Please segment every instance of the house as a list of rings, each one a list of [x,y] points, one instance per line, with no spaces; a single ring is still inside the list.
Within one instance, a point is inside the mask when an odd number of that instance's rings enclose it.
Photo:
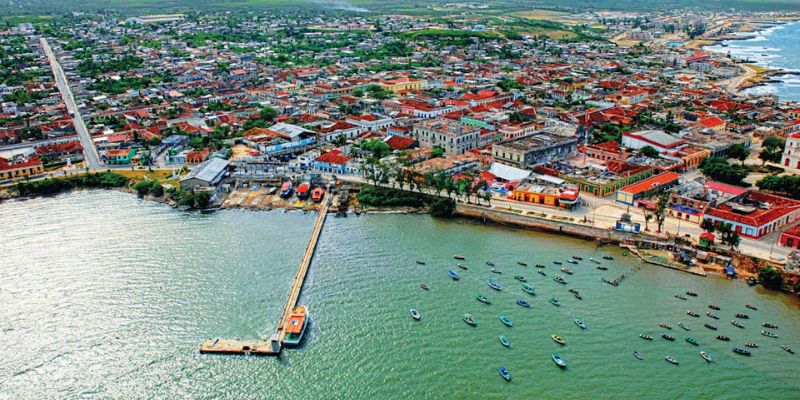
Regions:
[[[385,89],[397,93],[421,90],[427,86],[427,81],[421,79],[406,77],[399,77],[399,78],[382,81],[378,84]]]
[[[714,243],[715,239],[714,235],[708,232],[704,232],[700,234],[698,242],[700,247],[706,248],[710,248]]]
[[[800,217],[800,201],[755,191],[746,191],[745,193],[730,200],[707,210],[704,216],[704,220],[710,220],[716,226],[729,225],[733,231],[743,236],[753,238],[759,238],[769,233],[779,230],[783,226],[795,221]]]
[[[638,201],[642,199],[646,198],[677,185],[680,181],[682,175],[672,172],[665,172],[617,190],[616,195],[616,202],[627,205],[634,206],[638,206]]]
[[[580,202],[580,192],[577,188],[566,185],[563,179],[553,177],[545,175],[534,174],[528,179],[514,188],[511,194],[511,198],[517,201],[546,205],[556,207],[571,209],[575,208]]]
[[[135,150],[129,148],[127,149],[118,149],[108,150],[105,155],[105,163],[111,165],[123,165],[130,164],[132,160],[136,154]]]
[[[218,185],[223,179],[228,167],[228,161],[221,158],[213,157],[193,169],[185,176],[180,181],[180,187],[184,189],[188,189],[209,188]]]
[[[567,157],[577,149],[578,140],[574,137],[563,137],[541,132],[514,139],[504,141],[497,143],[492,146],[493,158],[497,161],[523,168],[527,168],[534,165],[559,161]]]
[[[709,129],[715,132],[722,132],[726,130],[727,124],[725,121],[715,116],[712,116],[698,121],[698,126],[704,129]]]
[[[800,169],[800,133],[794,133],[787,138],[782,158],[781,164],[788,167],[792,168],[796,168]]]
[[[326,172],[340,174],[356,174],[359,172],[357,167],[350,165],[350,158],[343,155],[340,150],[333,150],[326,153],[322,154],[315,158],[312,164],[313,169]]]
[[[21,157],[16,159],[8,159],[0,157],[0,180],[4,181],[38,175],[44,173],[44,168],[38,156],[33,155],[26,158]]]
[[[412,137],[416,139],[421,145],[430,148],[439,147],[443,149],[445,154],[450,156],[462,154],[469,150],[480,147],[481,136],[480,129],[458,122],[454,122],[446,119],[435,119],[423,121],[413,126],[412,131]]]

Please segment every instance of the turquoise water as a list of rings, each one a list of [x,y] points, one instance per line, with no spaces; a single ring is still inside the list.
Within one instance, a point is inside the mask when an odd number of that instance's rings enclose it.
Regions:
[[[800,307],[793,297],[718,278],[704,278],[645,265],[637,272],[637,262],[613,247],[597,249],[592,243],[558,236],[483,225],[465,220],[444,221],[418,215],[374,215],[328,220],[300,301],[311,309],[312,326],[302,347],[274,358],[199,355],[197,348],[206,337],[267,337],[274,327],[314,219],[313,214],[229,210],[209,215],[184,213],[119,192],[92,191],[0,205],[0,226],[4,227],[0,273],[0,398],[324,398],[491,398],[797,398],[797,358],[780,350],[781,343],[800,350]],[[551,261],[575,254],[586,258],[580,265],[564,264],[575,271],[566,287],[551,280],[558,269]],[[750,359],[731,353],[729,347],[757,340],[761,345]],[[687,308],[704,314],[711,302],[721,306],[720,321],[686,316]],[[780,339],[769,339],[758,334],[762,320],[779,324]],[[538,293],[534,298],[524,293],[512,276],[522,273]],[[596,270],[587,258],[613,255],[606,272]],[[729,320],[740,311],[751,315],[743,330],[731,326]],[[661,339],[661,320],[673,325],[674,343]],[[556,351],[570,364],[568,370],[557,369],[549,357]],[[600,282],[601,277],[612,279],[624,273],[629,276],[616,288]],[[689,289],[701,295],[683,302],[671,296]],[[503,382],[496,369],[502,365],[515,377],[512,383]],[[505,289],[498,293],[485,286],[487,277],[499,281]],[[465,312],[472,313],[479,326],[470,328],[460,320]],[[466,256],[467,271],[455,268],[454,253]],[[697,353],[706,349],[718,363],[706,364]],[[413,306],[422,313],[422,321],[413,321],[407,311]],[[473,299],[479,293],[489,296],[494,303],[488,306]],[[568,340],[563,348],[549,338],[554,332]],[[490,274],[486,261],[491,259],[504,274]],[[506,315],[514,321],[513,329],[503,326],[498,315]],[[549,296],[558,296],[564,306],[557,308],[546,302]],[[536,273],[536,262],[546,263],[547,278]],[[516,297],[530,300],[531,310],[514,304]],[[572,320],[583,317],[589,328],[582,332]],[[578,287],[585,300],[579,301],[566,291]],[[451,267],[462,275],[457,283],[446,275]],[[698,348],[682,341],[689,334],[700,341]],[[502,348],[498,336],[509,336],[512,348]],[[716,333],[701,327],[709,320],[721,329]],[[682,362],[677,367],[663,359],[668,353]],[[643,331],[656,337],[652,343],[637,338]],[[732,337],[731,343],[715,340],[717,333]],[[693,329],[686,333],[676,326],[682,320]],[[631,357],[634,349],[644,353],[644,362]],[[746,302],[759,305],[759,312],[744,309]],[[517,266],[516,260],[525,260],[530,267]],[[418,288],[424,282],[431,291]]]
[[[726,41],[727,48],[720,45],[707,47],[707,49],[725,54],[729,53],[735,58],[751,60],[755,65],[790,71],[800,71],[800,21],[771,27],[756,33],[755,37],[745,40]],[[800,102],[800,76],[790,75],[786,75],[774,78],[782,82],[769,84],[748,89],[744,93],[759,94],[775,94],[782,100],[787,100]]]

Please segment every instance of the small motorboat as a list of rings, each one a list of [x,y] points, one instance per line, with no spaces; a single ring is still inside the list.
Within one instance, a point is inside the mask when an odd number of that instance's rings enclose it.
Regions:
[[[678,326],[687,331],[691,330],[690,329],[687,325],[682,322],[680,322],[679,321]]]
[[[774,324],[766,322],[763,322],[762,325],[763,327],[773,329],[778,329],[778,326]]]
[[[634,351],[633,354],[633,356],[639,360],[643,360],[643,358],[642,354],[637,351]]]
[[[720,307],[717,306],[713,304],[709,304],[708,307],[711,309],[716,310],[720,310]]]
[[[670,325],[663,322],[662,322],[658,324],[660,325],[659,326],[666,329],[670,329],[671,331],[672,327]]]
[[[492,268],[489,270],[493,273],[498,274],[502,274],[502,270],[501,272],[500,270],[496,268]]]
[[[699,344],[696,339],[695,339],[692,337],[688,337],[684,340],[689,343],[693,345],[699,345]]]
[[[623,255],[624,256],[628,256],[628,252],[623,252],[622,256]]]
[[[592,258],[588,259],[592,262],[596,264],[600,264],[601,262],[599,260]]]
[[[413,319],[418,321],[419,320],[421,319],[421,315],[420,314],[416,309],[412,308],[410,309],[409,310],[410,314]]]
[[[583,298],[581,294],[579,292],[575,291],[576,292],[573,292],[574,297],[579,300],[582,300]]]
[[[509,327],[513,327],[513,323],[507,316],[503,315],[502,314],[499,318],[502,323]]]
[[[548,276],[547,275],[544,271],[538,270],[540,271],[536,271],[541,275],[544,276]]]
[[[582,319],[575,319],[574,321],[576,325],[580,327],[582,329],[586,329],[587,327],[585,323]]]
[[[653,337],[649,335],[644,334],[640,334],[639,337],[645,340],[649,340],[652,341],[653,339]]]
[[[500,336],[499,339],[501,343],[504,347],[510,347],[510,340],[505,336]]]
[[[781,348],[788,353],[793,354],[795,353],[792,349],[785,345],[780,345]]]
[[[454,259],[459,260],[465,260],[465,257],[461,255],[453,255]]]
[[[556,276],[552,279],[555,281],[561,284],[567,284],[567,283],[563,278],[559,276]]]
[[[731,322],[732,325],[742,329],[746,327],[737,321],[733,320]]]
[[[479,301],[485,304],[491,304],[491,300],[487,297],[482,295],[477,295],[476,298]]]
[[[709,312],[707,312],[706,315],[711,318],[715,319],[719,319],[719,318],[716,314]]]
[[[421,284],[420,287],[421,289],[425,290],[429,290],[430,288],[425,284]]]
[[[604,266],[600,266],[602,265],[598,266],[597,265],[596,269],[604,271],[608,270],[608,268]]]
[[[464,322],[471,326],[476,326],[476,324],[471,314],[464,314],[462,318]]]
[[[722,335],[718,335],[717,334],[716,339],[723,341],[730,341],[730,338],[726,336]]]
[[[458,266],[457,267],[464,270],[468,270],[468,267],[465,265],[460,263],[456,265]]]
[[[665,358],[666,360],[672,364],[677,365],[679,364],[678,360],[671,356],[667,355]]]
[[[552,334],[551,337],[555,342],[561,345],[565,345],[566,344],[566,340],[559,336],[555,334]]]
[[[699,295],[695,292],[691,291],[687,291],[686,294],[693,297],[697,297]]]
[[[493,267],[496,265],[491,261],[486,261],[486,265]]]
[[[740,313],[738,313],[734,316],[737,318],[745,319],[749,319],[749,315]]]
[[[460,278],[460,277],[457,272],[456,272],[453,270],[449,270],[448,272],[448,276],[452,278],[454,280],[459,280]]]
[[[498,291],[502,290],[502,286],[497,282],[491,279],[488,279],[486,283],[487,283],[487,285],[493,289]]]
[[[777,338],[779,337],[776,333],[768,331],[762,330],[761,333],[763,335],[772,338]]]
[[[699,317],[699,313],[698,315],[696,312],[689,310],[688,312],[687,310],[687,315],[694,317]]]
[[[700,351],[700,354],[702,358],[706,361],[710,363],[713,362],[712,358],[710,356],[707,352],[703,351]]]
[[[575,272],[571,269],[565,268],[561,268],[561,271],[569,275],[571,275]]]
[[[578,264],[578,261],[577,261],[573,259],[568,259],[567,262],[573,264]]]
[[[516,302],[516,304],[526,308],[530,308],[531,306],[529,302],[523,299],[517,299]]]
[[[754,286],[758,283],[757,280],[751,277],[747,279],[747,284],[750,286]]]
[[[515,275],[514,278],[515,279],[521,282],[527,282],[527,279],[523,276],[519,275]]]
[[[675,339],[675,337],[665,334],[660,335],[665,339],[669,341],[674,341]]]
[[[507,381],[511,381],[512,379],[511,375],[507,369],[503,367],[499,367],[499,372],[502,377]]]
[[[581,260],[582,260],[584,259],[580,256],[576,256],[574,255],[573,254],[572,259],[580,261]]]
[[[522,290],[529,294],[534,295],[535,297],[535,293],[534,288],[529,285],[525,283],[522,286]]]
[[[601,257],[606,260],[611,260],[615,259],[611,256],[606,255],[606,256]]]
[[[554,297],[550,297],[548,300],[550,303],[556,306],[560,306],[561,304],[559,300]]]
[[[703,325],[705,326],[705,327],[712,330],[717,330],[717,327],[713,325],[707,323]]]
[[[747,356],[751,356],[751,352],[747,350],[742,349],[737,347],[733,347],[732,350],[735,353]]]
[[[564,264],[560,261],[553,261],[554,264],[558,265],[562,265]]]
[[[543,269],[541,268],[546,268],[546,266],[542,264],[537,263],[536,265],[535,263],[535,267],[538,268]]]
[[[567,366],[566,362],[561,358],[559,354],[555,353],[551,355],[553,360],[560,368],[566,368]]]
[[[682,300],[686,300],[688,299],[684,296],[679,294],[675,294],[677,295],[674,295],[674,297]]]
[[[757,348],[760,346],[756,343],[752,342],[746,342],[745,345],[746,347],[751,348]]]
[[[745,307],[752,310],[757,310],[759,309],[755,306],[751,304],[747,304]]]
[[[517,261],[517,264],[524,267],[526,267],[529,265],[525,262],[521,261]]]
[[[416,263],[420,265],[426,265],[425,261],[419,260],[417,260]]]

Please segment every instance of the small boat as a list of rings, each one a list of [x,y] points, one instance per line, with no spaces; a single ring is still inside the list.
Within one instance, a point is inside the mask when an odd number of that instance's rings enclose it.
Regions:
[[[713,304],[709,304],[708,307],[711,309],[716,310],[720,310],[720,307],[717,306]]]
[[[414,320],[420,320],[421,316],[419,312],[415,309],[411,308],[413,309],[409,309],[409,311],[411,315]]]
[[[578,262],[576,260],[572,259],[568,259],[567,262],[573,264],[578,264]]]
[[[746,327],[737,321],[733,320],[731,322],[732,325],[742,329]]]
[[[684,340],[689,343],[693,345],[699,345],[699,343],[695,339],[691,337],[688,337]]]
[[[521,261],[517,261],[517,264],[521,266],[524,266],[525,267],[529,265],[525,262]]]
[[[672,364],[677,365],[679,364],[678,360],[671,356],[667,355],[665,358],[666,360]]]
[[[606,256],[601,257],[606,260],[611,260],[615,259],[611,256],[606,255]]]
[[[515,275],[514,278],[515,279],[521,282],[527,282],[527,279],[523,276],[519,275]]]
[[[697,297],[699,295],[695,292],[691,291],[687,291],[686,294],[693,297]]]
[[[464,314],[462,318],[464,322],[471,326],[476,326],[476,324],[474,320],[473,319],[471,314]]]
[[[503,367],[499,367],[499,372],[502,377],[507,381],[511,381],[512,379],[511,375],[507,369]]]
[[[751,277],[749,279],[748,277],[747,284],[750,286],[754,286],[758,283],[757,280]]]
[[[454,280],[459,280],[460,278],[460,277],[457,272],[456,272],[453,270],[449,270],[448,272],[448,276],[452,278]]]
[[[747,350],[742,349],[737,347],[733,347],[732,350],[735,353],[747,356],[751,356],[751,352]]]
[[[534,295],[535,295],[534,289],[530,286],[527,284],[523,284],[522,286],[522,290],[529,294]]]
[[[628,256],[628,252],[623,252],[622,256],[623,255],[624,256]]]
[[[745,307],[752,310],[757,310],[759,309],[755,306],[751,304],[747,304]]]
[[[746,342],[745,345],[746,347],[751,348],[757,348],[759,347],[757,343],[751,342]]]
[[[712,330],[717,330],[717,327],[713,325],[707,323],[703,325],[705,326],[705,327]]]
[[[281,198],[289,198],[291,195],[293,191],[293,183],[290,181],[285,181],[281,186],[279,196]]]
[[[561,271],[567,274],[571,275],[575,272],[573,270],[566,268],[561,268]]]
[[[419,260],[418,260],[415,262],[419,265],[426,265],[425,261]]]
[[[553,261],[554,264],[558,265],[562,265],[564,264],[560,261]]]
[[[490,271],[493,273],[498,274],[502,274],[502,271],[499,270],[495,268],[491,268]]]
[[[425,284],[421,284],[420,287],[421,289],[425,290],[429,290],[430,288]]]
[[[309,318],[307,308],[301,305],[294,308],[289,319],[286,323],[284,329],[285,335],[283,340],[283,344],[289,346],[294,346],[299,345],[303,337],[307,327]]]
[[[593,258],[588,259],[592,262],[596,264],[600,264],[601,263],[600,261]]]
[[[596,269],[604,271],[608,270],[608,268],[604,266],[597,266]]]
[[[486,281],[487,285],[493,289],[498,291],[502,290],[502,286],[497,282],[491,279],[490,279]]]
[[[768,331],[762,330],[761,333],[762,335],[773,338],[777,338],[779,337],[776,333]]]
[[[709,312],[707,312],[706,315],[711,318],[715,319],[719,319],[719,318],[716,314]]]
[[[563,278],[559,276],[556,276],[552,279],[555,281],[561,284],[567,284],[567,283]]]
[[[734,316],[737,318],[745,319],[749,319],[749,315],[740,313],[738,313]]]
[[[537,268],[546,268],[546,266],[542,264],[537,263],[535,266]]]
[[[691,330],[690,329],[687,325],[682,322],[680,322],[679,321],[678,326],[687,331]]]
[[[652,336],[644,334],[640,334],[639,337],[643,339],[652,341],[653,340]]]
[[[675,339],[675,337],[665,334],[660,335],[665,339],[669,341],[674,341]]]
[[[573,255],[572,258],[572,259],[580,261],[580,260],[584,260],[583,259],[582,257]]]
[[[561,358],[559,354],[555,353],[551,355],[553,360],[560,368],[566,368],[567,366],[566,362]]]
[[[703,351],[700,351],[700,354],[702,358],[706,361],[710,363],[713,362],[712,358],[710,356],[707,352]]]
[[[772,329],[776,329],[779,327],[776,325],[771,323],[765,322],[763,322],[762,325],[763,327]]]
[[[576,292],[573,293],[574,297],[579,300],[582,300],[583,299],[580,293],[576,291]]]
[[[489,266],[494,267],[495,265],[494,263],[490,261],[486,261],[486,265]]]
[[[311,195],[312,201],[317,203],[321,202],[323,198],[325,193],[325,189],[322,187],[317,187],[312,190]]]
[[[516,304],[526,308],[530,308],[531,306],[529,302],[523,299],[517,299],[516,302]]]
[[[536,271],[541,275],[544,276],[548,276],[547,275],[544,271],[538,270],[540,271]]]
[[[311,186],[309,182],[302,182],[297,188],[295,193],[296,193],[297,198],[301,200],[307,200],[310,194],[310,190]]]
[[[509,327],[513,327],[513,322],[506,316],[503,315],[499,317],[499,318],[502,323]]]
[[[505,336],[501,336],[499,337],[501,344],[505,347],[510,347],[510,340]]]
[[[550,297],[548,300],[550,303],[556,306],[560,306],[561,305],[559,300],[554,297]]]
[[[574,321],[576,325],[580,327],[581,329],[585,329],[587,328],[585,323],[583,320],[579,319],[575,319]]]
[[[487,297],[482,295],[477,295],[476,298],[479,301],[486,304],[491,304],[491,300]]]
[[[460,263],[456,265],[458,266],[457,267],[464,270],[468,270],[468,267],[465,265]]]
[[[716,335],[716,339],[723,341],[730,341],[730,338],[726,336],[722,335],[718,335],[717,337]]]
[[[696,312],[689,310],[688,312],[687,310],[687,315],[694,317],[699,317],[699,313],[698,315]]]
[[[454,259],[459,260],[465,260],[465,257],[461,255],[453,255]]]
[[[637,351],[634,351],[633,353],[634,357],[640,360],[643,360],[643,358],[642,354]]]
[[[552,334],[551,337],[555,342],[559,344],[564,345],[566,344],[566,340],[559,336],[555,334]]]
[[[687,300],[687,298],[682,295],[678,294],[674,295],[674,297],[682,300]]]
[[[660,325],[659,326],[666,329],[670,329],[671,331],[672,327],[671,326],[663,322],[662,322],[658,324]]]
[[[793,354],[794,354],[794,351],[792,349],[785,345],[780,345],[781,348],[788,353]]]

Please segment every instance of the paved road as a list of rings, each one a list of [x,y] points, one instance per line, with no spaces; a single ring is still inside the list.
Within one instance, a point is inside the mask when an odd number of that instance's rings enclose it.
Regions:
[[[49,61],[58,87],[68,111],[73,115],[72,119],[74,127],[78,135],[85,154],[85,159],[90,170],[97,170],[105,167],[100,162],[98,153],[75,102],[72,93],[65,75],[53,52],[46,39],[43,37],[39,39]]]

